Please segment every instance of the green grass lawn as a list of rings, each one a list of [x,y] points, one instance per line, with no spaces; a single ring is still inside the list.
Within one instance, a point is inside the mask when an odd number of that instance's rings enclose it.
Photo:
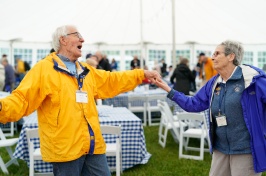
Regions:
[[[146,127],[144,128],[146,140],[147,149],[152,155],[148,163],[144,165],[138,165],[125,171],[124,171],[122,175],[127,176],[207,176],[209,172],[211,161],[211,155],[207,152],[205,152],[204,159],[203,161],[192,160],[186,159],[178,159],[178,144],[174,142],[174,141],[169,131],[167,141],[165,149],[158,144],[158,126],[153,127]],[[12,165],[8,169],[10,173],[9,176],[28,176],[28,169],[27,165],[23,160],[19,160],[20,166]],[[4,148],[0,148],[0,153],[6,162],[7,160],[7,153]],[[192,141],[194,145],[198,144],[198,141]],[[1,170],[0,175],[5,175]],[[261,175],[266,176],[265,172]],[[20,134],[16,134],[17,137]]]

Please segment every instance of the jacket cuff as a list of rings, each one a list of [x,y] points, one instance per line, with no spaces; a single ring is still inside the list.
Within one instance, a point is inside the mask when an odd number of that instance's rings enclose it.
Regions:
[[[170,89],[172,90],[168,93],[167,97],[172,100],[172,98],[173,98],[176,91],[174,89]]]

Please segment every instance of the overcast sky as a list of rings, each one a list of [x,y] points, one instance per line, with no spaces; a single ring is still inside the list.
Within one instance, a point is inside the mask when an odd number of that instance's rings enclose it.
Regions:
[[[143,41],[161,44],[165,43],[169,44],[172,43],[172,0],[73,0],[0,0],[0,19],[1,23],[0,30],[0,40],[10,40],[16,38],[21,38],[25,41],[47,42],[51,40],[52,32],[59,26],[67,24],[75,24],[87,43],[93,43],[102,42],[110,44],[134,44],[140,42],[141,21],[140,14],[140,2],[142,2],[143,12],[142,18],[143,30]],[[266,0],[175,0],[175,25],[176,43],[184,43],[190,41],[206,44],[217,44],[224,40],[229,39],[237,40],[245,44],[262,43],[266,44],[266,27],[265,23],[266,15]]]

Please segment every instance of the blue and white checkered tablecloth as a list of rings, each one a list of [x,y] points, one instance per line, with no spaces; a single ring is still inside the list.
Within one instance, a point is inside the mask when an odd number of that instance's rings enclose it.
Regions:
[[[114,125],[116,126],[121,125],[122,131],[122,166],[123,170],[133,167],[134,165],[147,163],[151,155],[147,152],[144,133],[141,120],[132,113],[126,108],[114,108],[103,106],[98,108],[100,123],[102,125]],[[24,118],[25,122],[21,131],[16,149],[13,155],[16,159],[17,158],[24,160],[29,164],[29,159],[28,148],[25,128],[38,128],[38,124],[37,113],[35,112],[28,117]],[[52,166],[50,163],[46,163],[42,161],[37,161],[35,164],[35,170],[41,172],[52,172]],[[103,135],[106,143],[111,143],[115,142],[116,137],[111,135]],[[115,167],[115,157],[107,157],[108,165],[111,167]],[[39,139],[34,139],[34,143],[39,147]]]
[[[126,93],[120,94],[117,96],[113,98],[107,99],[104,100],[104,104],[111,106],[112,105],[115,107],[128,107],[128,96],[132,95],[136,95],[151,96],[154,94],[165,94],[165,96],[167,96],[167,92],[161,89],[155,89],[153,90],[137,91]],[[166,101],[175,114],[177,113],[175,112],[185,112],[178,104],[171,100],[167,98],[166,97]],[[208,128],[209,128],[209,123],[208,115],[209,111],[208,109],[202,112],[203,113],[204,113],[206,120]],[[140,100],[140,101],[133,102],[133,106],[135,105],[139,106],[143,105],[144,102]],[[142,117],[142,113],[138,114],[139,117]],[[156,103],[155,101],[154,103]]]
[[[105,99],[103,102],[103,104],[111,106],[112,104],[115,107],[128,107],[128,96],[133,95],[137,95],[150,96],[158,94],[165,94],[166,97],[167,93],[167,92],[161,89],[145,90],[139,89],[135,89],[135,91],[133,92],[129,92],[120,94],[117,96],[113,98]],[[134,105],[141,106],[145,103],[142,101],[136,101],[131,104]],[[153,103],[156,104],[156,102]]]

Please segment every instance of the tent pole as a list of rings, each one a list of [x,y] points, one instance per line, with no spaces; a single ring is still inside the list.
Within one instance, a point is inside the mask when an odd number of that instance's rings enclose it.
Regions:
[[[175,46],[176,42],[175,37],[175,0],[172,0],[172,36],[173,34],[172,39],[172,65],[174,70],[176,66],[176,50]]]
[[[142,7],[142,0],[140,0],[140,66],[142,70],[144,68],[143,61],[143,21],[142,17],[143,19],[142,14],[143,13],[142,10],[143,10]]]

